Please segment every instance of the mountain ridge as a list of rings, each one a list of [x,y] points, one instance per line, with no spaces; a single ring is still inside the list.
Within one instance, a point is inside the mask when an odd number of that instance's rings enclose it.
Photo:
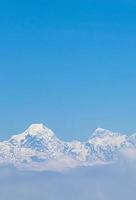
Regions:
[[[22,133],[17,135],[13,135],[10,139],[6,141],[0,142],[0,165],[14,165],[17,169],[38,171],[49,170],[62,171],[67,169],[84,166],[89,166],[99,164],[108,164],[116,162],[120,159],[120,151],[128,149],[136,149],[136,134],[132,134],[130,137],[124,134],[113,132],[109,130],[101,128],[97,128],[92,134],[90,138],[86,141],[82,142],[77,140],[69,142],[64,141],[57,138],[53,131],[47,127],[43,124],[33,124],[26,130]]]

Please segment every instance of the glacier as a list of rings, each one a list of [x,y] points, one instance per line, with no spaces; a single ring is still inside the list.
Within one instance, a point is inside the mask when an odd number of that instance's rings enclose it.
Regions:
[[[102,128],[98,128],[93,132],[88,140],[83,142],[79,141],[73,141],[69,142],[63,141],[56,137],[53,131],[44,125],[42,124],[32,124],[27,130],[22,133],[17,135],[13,135],[9,140],[0,142],[0,166],[12,166],[19,170],[40,171],[62,171],[78,167],[85,167],[95,165],[106,165],[120,161],[123,155],[129,157],[133,154],[135,159],[136,151],[136,133],[129,136],[124,134],[114,132]]]

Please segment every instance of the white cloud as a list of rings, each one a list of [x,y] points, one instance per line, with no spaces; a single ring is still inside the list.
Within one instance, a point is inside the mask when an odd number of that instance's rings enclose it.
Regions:
[[[135,199],[136,193],[135,189],[136,181],[136,172],[135,168],[133,164],[128,165],[124,162],[121,163],[108,165],[93,166],[89,167],[77,168],[72,170],[61,173],[55,172],[38,172],[18,171],[8,168],[4,168],[0,170],[0,192],[2,200],[18,200],[18,198],[21,200],[30,200],[28,199],[36,200],[40,198],[40,200],[46,200],[44,199],[53,200],[76,200],[74,199],[83,200],[122,200]]]

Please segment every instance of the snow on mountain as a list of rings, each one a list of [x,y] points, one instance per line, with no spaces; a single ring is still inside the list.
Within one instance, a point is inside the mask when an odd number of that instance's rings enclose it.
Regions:
[[[87,166],[97,164],[108,164],[112,162],[117,162],[120,158],[120,151],[124,150],[126,151],[132,149],[136,149],[136,134],[129,136],[123,134],[117,133],[101,128],[97,128],[91,136],[88,141],[83,142],[77,141],[67,142],[59,140],[51,130],[42,124],[32,124],[26,131],[18,135],[12,136],[8,141],[0,142],[0,165],[13,165],[19,169],[28,170],[54,170],[61,171],[64,169],[73,168],[81,166]]]
[[[125,135],[118,133],[111,132],[110,130],[102,129],[103,128],[99,128],[95,130],[88,142],[88,146],[89,144],[92,148],[92,152],[96,155],[94,155],[95,159],[99,159],[100,161],[107,162],[112,162],[118,159],[118,152],[121,148],[125,148],[129,145],[127,139],[128,141],[128,137]]]
[[[127,140],[127,136],[119,133],[116,133],[112,132],[109,130],[99,128],[97,129],[96,129],[94,133],[92,135],[89,141],[91,143],[95,146],[102,146],[100,147],[105,146],[103,147],[107,146],[110,146],[114,148],[119,148],[124,145],[126,144]]]
[[[47,142],[48,142],[53,139],[56,138],[53,132],[42,124],[32,124],[24,133],[17,135],[12,136],[9,141],[11,143],[14,145],[16,145],[22,147],[30,147],[28,146],[33,147],[33,145],[36,149],[35,142],[37,142],[37,144],[41,142],[42,143],[46,141]]]

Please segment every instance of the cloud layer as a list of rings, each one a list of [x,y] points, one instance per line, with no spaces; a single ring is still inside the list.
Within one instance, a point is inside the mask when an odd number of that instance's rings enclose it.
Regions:
[[[74,199],[83,200],[122,200],[134,199],[136,195],[135,187],[136,185],[136,172],[134,162],[127,162],[123,158],[120,163],[112,165],[97,166],[75,169],[65,172],[61,173],[47,172],[26,172],[16,171],[15,169],[7,167],[8,168],[1,168],[0,173],[0,192],[2,200],[31,200],[29,199],[36,200],[38,199],[43,200],[76,200]]]

